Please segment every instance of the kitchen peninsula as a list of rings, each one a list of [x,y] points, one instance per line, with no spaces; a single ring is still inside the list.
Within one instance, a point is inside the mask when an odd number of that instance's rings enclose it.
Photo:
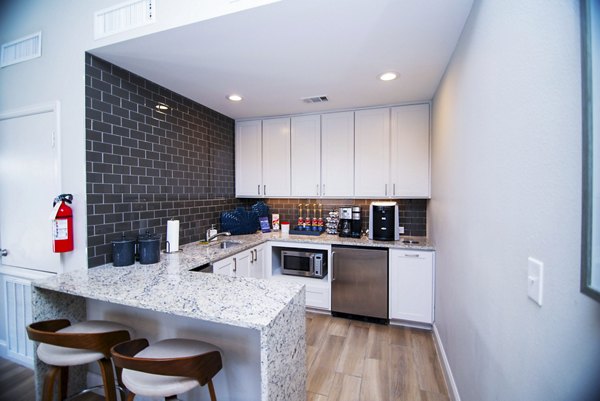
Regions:
[[[76,322],[85,319],[104,319],[122,322],[134,328],[136,337],[146,337],[152,342],[168,337],[196,338],[213,343],[223,350],[224,369],[215,377],[215,386],[220,400],[305,400],[306,369],[305,364],[305,294],[303,285],[190,272],[186,262],[190,262],[190,255],[184,252],[169,255],[162,254],[160,263],[149,265],[134,265],[126,267],[101,266],[81,272],[67,273],[34,283],[32,297],[34,321],[58,318],[66,318]],[[42,374],[45,368],[41,362],[36,361],[36,390],[40,395]],[[71,380],[82,386],[86,372],[80,371]],[[205,254],[212,248],[195,246]],[[203,388],[196,391],[207,391]]]

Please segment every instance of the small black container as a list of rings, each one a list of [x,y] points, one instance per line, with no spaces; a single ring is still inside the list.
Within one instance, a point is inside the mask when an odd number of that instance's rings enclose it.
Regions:
[[[160,260],[160,235],[155,235],[148,232],[138,238],[138,244],[139,260],[140,264],[149,264],[158,263]]]
[[[113,266],[128,266],[134,264],[135,260],[135,239],[126,238],[123,234],[122,239],[113,241],[112,242]]]

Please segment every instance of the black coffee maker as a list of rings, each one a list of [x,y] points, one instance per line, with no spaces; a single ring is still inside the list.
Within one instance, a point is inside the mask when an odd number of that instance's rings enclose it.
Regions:
[[[339,237],[352,237],[352,207],[340,207],[339,212]]]
[[[360,206],[353,206],[352,209],[351,233],[351,237],[356,238],[360,238],[361,236],[362,229],[361,216],[361,210]]]

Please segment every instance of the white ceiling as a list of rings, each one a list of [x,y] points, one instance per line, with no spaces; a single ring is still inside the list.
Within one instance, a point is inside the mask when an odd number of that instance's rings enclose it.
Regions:
[[[431,99],[445,70],[474,0],[284,0],[277,3],[149,35],[96,49],[90,52],[100,57],[235,119],[316,112],[411,102]],[[401,78],[388,82],[379,81],[376,76],[387,70],[399,71]],[[327,94],[329,103],[305,104],[300,98]],[[235,104],[225,98],[232,93],[242,94],[244,101]]]

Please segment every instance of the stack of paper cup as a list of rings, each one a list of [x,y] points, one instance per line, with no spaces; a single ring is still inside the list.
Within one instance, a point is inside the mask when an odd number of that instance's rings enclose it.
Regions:
[[[169,220],[167,223],[166,253],[173,253],[179,251],[179,220]]]
[[[285,236],[285,235],[289,235],[290,226],[289,222],[281,222],[281,234]]]

